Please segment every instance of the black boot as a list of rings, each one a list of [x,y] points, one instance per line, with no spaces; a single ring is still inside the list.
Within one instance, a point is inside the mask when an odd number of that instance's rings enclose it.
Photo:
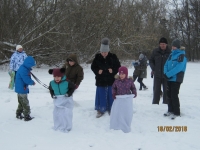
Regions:
[[[23,119],[25,117],[20,114],[16,114],[16,118],[19,119]]]
[[[144,90],[148,89],[145,85],[143,86]]]
[[[24,121],[29,121],[33,119],[34,118],[29,115],[28,115],[24,117]]]

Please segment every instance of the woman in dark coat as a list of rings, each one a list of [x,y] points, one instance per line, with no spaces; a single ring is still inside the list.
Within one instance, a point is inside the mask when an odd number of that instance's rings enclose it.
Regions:
[[[91,65],[91,68],[95,75],[97,89],[96,87],[95,109],[96,111],[97,109],[97,118],[101,117],[107,110],[109,114],[110,112],[113,101],[112,92],[112,84],[113,84],[115,80],[114,76],[118,73],[118,68],[121,66],[119,61],[116,55],[112,53],[108,52],[110,51],[109,46],[109,39],[107,38],[103,38],[101,42],[100,53],[96,54],[94,59]]]

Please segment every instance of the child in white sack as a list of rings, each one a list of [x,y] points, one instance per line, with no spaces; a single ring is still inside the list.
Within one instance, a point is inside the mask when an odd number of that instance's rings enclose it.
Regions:
[[[65,68],[60,68],[62,69],[57,68],[55,69],[49,69],[49,74],[53,74],[54,78],[55,79],[50,82],[49,88],[51,96],[54,100],[54,109],[53,114],[54,126],[54,130],[59,130],[63,132],[69,132],[72,128],[73,109],[73,99],[72,95],[75,89],[75,85],[71,82],[66,80],[66,76],[64,75],[65,71]]]
[[[112,86],[112,93],[114,100],[111,110],[110,123],[110,129],[121,130],[126,133],[130,132],[131,130],[131,125],[133,113],[133,97],[134,99],[137,95],[137,93],[136,88],[132,79],[130,78],[128,78],[128,69],[125,67],[123,66],[119,68],[119,78],[115,80],[115,81]]]

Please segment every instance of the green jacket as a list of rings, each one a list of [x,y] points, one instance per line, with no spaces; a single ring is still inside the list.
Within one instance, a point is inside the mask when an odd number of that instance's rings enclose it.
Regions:
[[[51,97],[59,95],[63,95],[68,94],[68,96],[71,96],[73,93],[75,89],[75,85],[72,83],[66,80],[66,76],[63,76],[61,80],[61,82],[57,83],[56,84],[55,80],[52,80],[49,85],[49,89],[50,91]]]
[[[78,57],[74,54],[71,54],[67,59],[67,61],[63,67],[64,68],[66,68],[66,72],[65,73],[67,77],[67,79],[74,83],[76,85],[80,85],[81,81],[83,80],[84,76],[83,68],[79,65],[77,58]],[[70,59],[74,61],[76,63],[72,66],[70,66],[68,60],[69,59]]]

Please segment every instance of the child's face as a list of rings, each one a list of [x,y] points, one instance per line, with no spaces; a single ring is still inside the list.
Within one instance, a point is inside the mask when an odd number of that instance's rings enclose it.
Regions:
[[[72,66],[76,63],[75,62],[70,60],[69,61],[69,65]]]
[[[61,81],[61,77],[56,77],[58,76],[54,77],[55,82],[59,83]]]
[[[121,73],[119,75],[120,79],[123,79],[121,80],[125,79],[126,75],[127,74]]]

